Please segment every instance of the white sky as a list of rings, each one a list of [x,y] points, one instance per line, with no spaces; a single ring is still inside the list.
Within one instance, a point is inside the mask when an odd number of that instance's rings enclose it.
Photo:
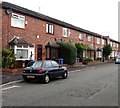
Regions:
[[[109,35],[111,39],[118,40],[118,1],[120,0],[2,0],[27,8],[34,11],[39,12],[39,6],[40,8],[40,12],[45,15],[58,19],[79,27],[96,33],[104,35]]]

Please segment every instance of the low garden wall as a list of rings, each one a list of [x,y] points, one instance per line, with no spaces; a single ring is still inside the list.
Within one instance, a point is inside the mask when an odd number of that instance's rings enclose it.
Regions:
[[[25,70],[23,68],[11,69],[4,68],[3,70],[2,68],[2,73],[3,75],[8,74],[14,74],[21,73]]]

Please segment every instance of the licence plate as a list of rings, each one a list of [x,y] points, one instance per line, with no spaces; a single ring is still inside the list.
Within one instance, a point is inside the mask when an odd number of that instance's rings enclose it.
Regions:
[[[27,78],[35,78],[35,76],[27,76]]]

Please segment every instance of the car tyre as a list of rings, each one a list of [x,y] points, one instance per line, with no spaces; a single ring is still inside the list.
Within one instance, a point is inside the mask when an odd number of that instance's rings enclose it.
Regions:
[[[66,70],[62,76],[63,79],[66,79],[68,76],[68,72]]]
[[[44,83],[46,84],[50,82],[50,78],[48,74],[46,74],[44,78]]]

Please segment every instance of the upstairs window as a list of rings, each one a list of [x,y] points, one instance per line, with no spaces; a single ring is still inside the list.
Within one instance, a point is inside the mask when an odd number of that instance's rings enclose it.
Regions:
[[[110,42],[111,48],[113,46],[112,42]]]
[[[100,44],[100,38],[97,38],[97,44]]]
[[[117,47],[118,49],[118,45],[117,43]]]
[[[11,21],[11,25],[12,27],[25,28],[25,16],[20,15],[13,13],[12,12]]]
[[[50,24],[46,24],[46,33],[53,34],[54,34],[54,26]]]
[[[79,34],[79,39],[82,40],[83,40],[83,35],[81,34]]]
[[[87,38],[88,42],[91,42],[92,41],[92,37],[88,35],[87,34]]]
[[[65,38],[66,37],[70,36],[70,30],[66,28],[63,28],[62,34]]]
[[[113,47],[117,46],[116,45],[115,41],[113,44]]]
[[[102,39],[102,45],[104,45],[104,39]]]

